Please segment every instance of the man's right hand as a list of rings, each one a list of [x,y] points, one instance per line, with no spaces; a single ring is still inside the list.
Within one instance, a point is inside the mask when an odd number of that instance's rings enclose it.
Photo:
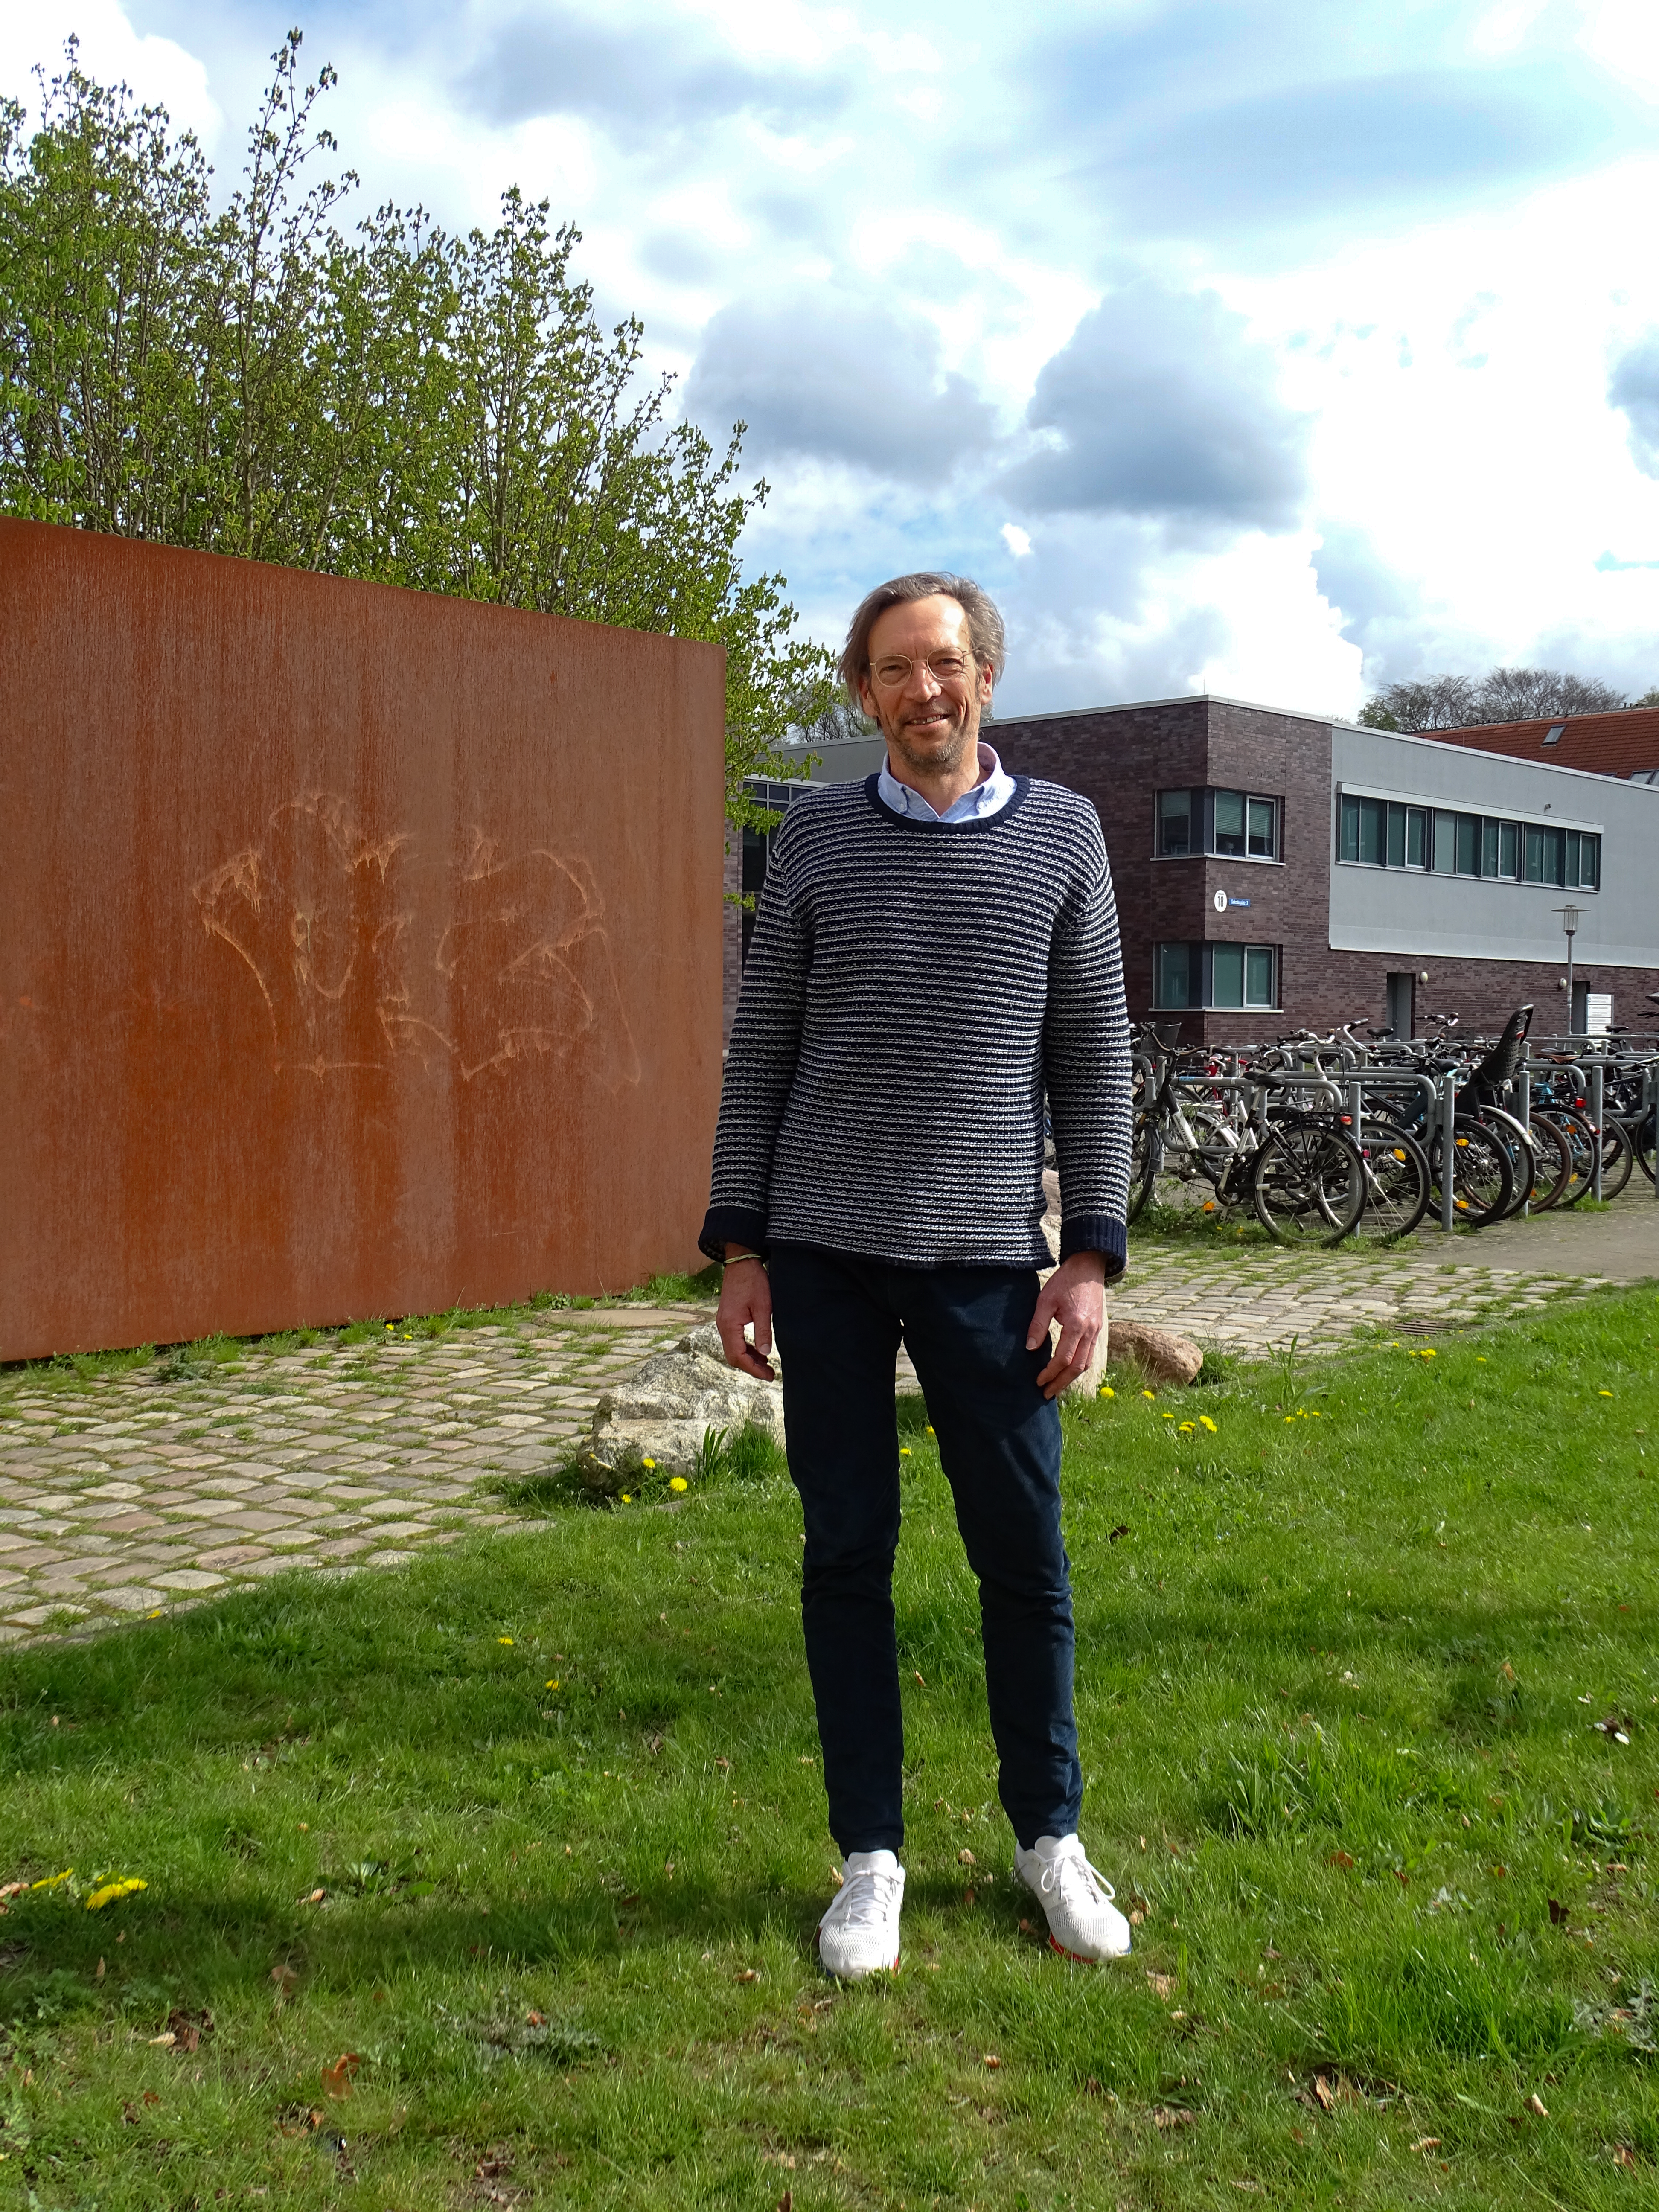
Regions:
[[[775,1380],[775,1372],[768,1359],[772,1347],[772,1302],[767,1270],[757,1256],[733,1260],[730,1247],[724,1274],[715,1322],[728,1365],[761,1379]],[[753,1343],[747,1341],[746,1332],[752,1324]]]

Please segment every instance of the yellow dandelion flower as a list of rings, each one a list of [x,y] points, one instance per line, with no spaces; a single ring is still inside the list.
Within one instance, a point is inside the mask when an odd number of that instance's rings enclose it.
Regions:
[[[931,1436],[936,1436],[936,1431],[933,1425],[928,1424],[927,1426],[927,1433]]]
[[[627,1504],[632,1502],[631,1493],[621,1493],[621,1503]]]
[[[901,1447],[899,1455],[902,1457],[913,1456],[911,1448]]]
[[[670,1478],[669,1486],[672,1492],[684,1492],[689,1489],[689,1484],[686,1479],[681,1476],[677,1475]]]
[[[1319,1409],[1313,1409],[1310,1417],[1315,1419],[1322,1418],[1322,1414]]]
[[[1432,1347],[1424,1347],[1419,1356],[1425,1358],[1432,1358],[1437,1356],[1436,1350]]]
[[[1194,1433],[1194,1425],[1191,1420],[1179,1424],[1178,1433],[1182,1434]]]
[[[1198,1417],[1200,1425],[1212,1433],[1217,1433],[1217,1425],[1210,1417],[1202,1415]]]
[[[1605,1397],[1612,1397],[1613,1395],[1610,1390],[1603,1389],[1598,1391],[1598,1394]]]
[[[31,1890],[46,1889],[57,1887],[70,1879],[74,1870],[72,1867],[52,1877],[42,1878],[30,1885]]]
[[[113,1877],[94,1889],[86,1900],[86,1909],[89,1911],[101,1910],[111,1902],[148,1888],[147,1881],[135,1877]]]
[[[514,1639],[509,1636],[499,1636],[496,1640],[499,1644],[512,1647],[514,1643]]]
[[[1143,1397],[1149,1400],[1155,1400],[1157,1393],[1150,1389],[1144,1389],[1142,1394]]]
[[[557,1690],[561,1686],[559,1679],[554,1678],[547,1681],[544,1685],[545,1688],[551,1690]]]
[[[1101,1398],[1107,1399],[1114,1399],[1115,1395],[1115,1389],[1109,1385],[1102,1385],[1098,1394]]]
[[[1175,1419],[1174,1413],[1168,1411],[1163,1411],[1160,1417],[1168,1421],[1173,1422]]]
[[[654,1470],[657,1465],[655,1459],[647,1456],[642,1458],[641,1464],[644,1468],[650,1470]]]

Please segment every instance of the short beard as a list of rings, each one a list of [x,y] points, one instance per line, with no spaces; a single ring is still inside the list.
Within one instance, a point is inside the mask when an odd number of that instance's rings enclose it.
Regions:
[[[932,739],[930,750],[924,751],[909,743],[905,725],[898,724],[889,733],[890,742],[908,767],[919,773],[950,772],[958,767],[971,744],[975,744],[975,733],[969,727],[969,717],[965,713],[960,723]]]

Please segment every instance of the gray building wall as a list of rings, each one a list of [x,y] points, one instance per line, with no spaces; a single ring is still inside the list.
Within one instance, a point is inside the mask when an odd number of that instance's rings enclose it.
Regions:
[[[1437,957],[1553,963],[1565,960],[1565,944],[1558,908],[1571,901],[1582,915],[1575,950],[1579,966],[1649,969],[1659,963],[1659,789],[1571,769],[1438,744],[1431,739],[1337,724],[1333,726],[1329,945],[1333,951],[1380,952],[1408,959]],[[1601,890],[1595,892],[1337,863],[1335,807],[1342,791],[1598,831],[1601,836]]]

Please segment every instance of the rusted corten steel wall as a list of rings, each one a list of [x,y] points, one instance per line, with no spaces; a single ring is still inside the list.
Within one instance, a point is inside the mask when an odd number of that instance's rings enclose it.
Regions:
[[[723,654],[711,647],[21,522],[0,526],[0,1358],[514,1300],[541,1287],[591,1293],[696,1264],[720,1073]]]

